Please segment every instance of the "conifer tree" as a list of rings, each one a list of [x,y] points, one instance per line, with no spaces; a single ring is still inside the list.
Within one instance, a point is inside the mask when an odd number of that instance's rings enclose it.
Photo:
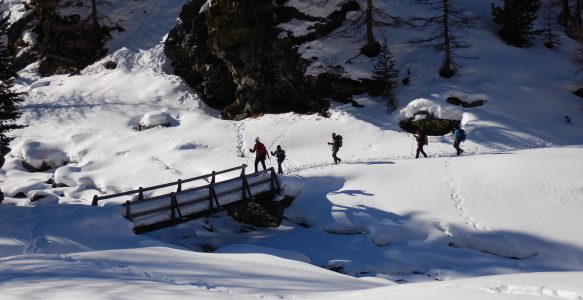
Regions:
[[[402,21],[399,17],[393,16],[388,13],[374,4],[379,1],[366,0],[366,4],[356,13],[348,19],[351,22],[345,28],[332,35],[332,37],[359,37],[359,40],[363,40],[364,44],[361,49],[361,53],[369,57],[376,57],[380,52],[380,45],[376,40],[374,36],[374,28],[400,24]],[[362,34],[363,27],[366,31],[363,39]],[[327,3],[327,1],[323,1],[322,3]]]
[[[561,11],[557,19],[557,23],[567,28],[568,27],[570,26],[572,17],[571,14],[571,10],[569,0],[558,0],[556,4],[560,5],[561,9]],[[553,4],[551,0],[548,4]]]
[[[412,40],[410,43],[421,44],[444,52],[444,60],[439,71],[441,77],[449,78],[456,74],[456,64],[453,59],[455,56],[455,50],[469,47],[470,45],[460,40],[456,33],[457,30],[473,28],[475,23],[476,17],[471,15],[460,6],[456,0],[417,0],[417,3],[428,6],[437,12],[434,16],[413,18],[413,22],[418,29],[423,30],[430,29],[431,33],[428,37]]]
[[[375,74],[374,79],[381,81],[385,84],[387,88],[386,90],[390,92],[397,87],[397,79],[399,72],[395,66],[396,64],[391,51],[388,45],[386,40],[380,45],[380,52],[377,57],[377,61],[374,67],[373,72]]]
[[[552,23],[552,18],[554,11],[554,7],[551,2],[547,2],[544,6],[545,12],[545,27],[543,31],[544,38],[545,40],[543,44],[546,47],[550,49],[554,49],[558,48],[561,42],[559,35],[553,32]]]
[[[9,16],[6,16],[0,19],[0,147],[3,154],[12,138],[6,135],[9,131],[24,127],[15,123],[15,120],[20,116],[19,105],[22,101],[21,94],[13,91],[13,84],[16,73],[11,61],[12,57],[8,48],[4,41],[4,37],[6,34],[9,26],[8,22]]]
[[[501,27],[499,33],[500,37],[505,41],[510,44],[517,47],[523,47],[531,45],[533,37],[539,32],[533,29],[540,7],[540,0],[504,0],[503,6],[499,7],[492,4],[492,13],[494,22]]]
[[[393,91],[398,85],[397,79],[399,72],[395,66],[396,64],[391,51],[386,40],[380,45],[380,51],[377,57],[377,61],[374,67],[373,71],[374,75],[373,78],[382,82],[384,87],[383,92],[383,96],[387,97],[386,105],[389,112],[393,111],[398,107],[397,99],[393,95]]]

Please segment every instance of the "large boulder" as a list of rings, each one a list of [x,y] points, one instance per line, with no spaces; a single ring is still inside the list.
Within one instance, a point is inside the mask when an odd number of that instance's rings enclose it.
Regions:
[[[456,127],[460,126],[463,113],[459,110],[455,108],[442,106],[432,100],[424,99],[417,99],[412,101],[404,108],[400,111],[399,120],[399,124],[401,128],[410,133],[415,133],[419,129],[423,130],[427,135],[440,136],[448,134]]]
[[[69,158],[67,154],[56,146],[32,140],[25,140],[12,149],[11,155],[16,158],[20,159],[24,168],[32,172],[40,172],[65,165],[69,162]]]
[[[327,18],[318,18],[305,15],[293,8],[284,5],[285,1],[258,0],[254,1],[234,0],[217,0],[210,2],[202,0],[191,0],[183,8],[178,24],[171,30],[165,43],[165,53],[173,62],[175,73],[183,78],[196,90],[202,94],[204,100],[209,106],[221,110],[223,118],[238,119],[265,113],[280,113],[293,111],[300,113],[325,113],[329,106],[328,99],[339,98],[346,101],[345,92],[340,96],[325,93],[329,90],[319,90],[317,79],[313,77],[307,78],[304,74],[311,61],[302,59],[297,51],[298,45],[325,35],[341,25],[348,11],[358,9],[358,4],[352,0],[344,4]],[[299,36],[286,34],[280,25],[293,19],[310,21],[316,24],[307,34]]]

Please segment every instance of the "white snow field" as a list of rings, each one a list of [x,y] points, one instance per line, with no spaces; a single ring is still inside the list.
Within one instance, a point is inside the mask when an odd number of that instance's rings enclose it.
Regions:
[[[513,48],[499,40],[489,12],[490,1],[460,1],[479,18],[477,27],[463,34],[472,47],[463,53],[476,59],[460,60],[460,74],[448,80],[437,75],[441,54],[405,43],[417,32],[405,27],[377,28],[376,37],[387,37],[403,77],[409,67],[412,84],[398,87],[399,109],[389,114],[382,99],[359,95],[354,98],[365,108],[333,103],[330,117],[294,114],[266,115],[237,122],[222,120],[173,71],[162,50],[165,36],[175,23],[185,0],[109,0],[100,10],[127,30],[113,35],[107,57],[83,70],[81,75],[40,77],[34,64],[19,73],[18,89],[26,93],[22,122],[29,126],[17,132],[0,173],[0,186],[6,197],[0,207],[0,299],[388,299],[583,299],[583,101],[571,93],[578,83],[570,57],[578,43],[565,37],[559,50],[545,49],[537,39],[531,48]],[[252,165],[255,157],[248,151],[258,136],[272,152],[279,144],[286,150],[285,173],[279,177],[286,193],[296,196],[279,228],[260,228],[235,222],[225,213],[142,235],[133,234],[133,224],[122,217],[121,201],[101,201],[99,207],[90,206],[93,196],[126,191],[206,174],[244,164]],[[415,112],[423,102],[441,114],[460,119],[468,135],[463,155],[456,157],[450,136],[431,136],[425,150],[430,158],[415,159],[413,137],[398,127],[398,120]],[[336,37],[308,43],[299,47],[305,57],[317,56],[342,63],[358,54],[360,43]],[[349,77],[369,76],[374,61],[361,57],[344,66]],[[287,3],[315,16],[326,16],[331,9],[317,5],[315,0],[294,0]],[[405,0],[380,5],[406,17],[425,9]],[[334,166],[328,144],[332,131],[345,137],[340,153],[342,163]],[[482,107],[462,108],[445,102],[450,95],[467,101],[487,100]],[[300,36],[310,26],[298,20],[278,26]],[[18,15],[23,3],[12,0],[4,4]],[[119,65],[115,70],[104,69],[103,64],[111,59]],[[154,128],[137,131],[140,120]],[[28,165],[45,171],[30,172],[22,163]],[[320,71],[316,61],[307,72]],[[573,124],[563,122],[564,115],[570,115]],[[52,187],[51,181],[66,187]]]

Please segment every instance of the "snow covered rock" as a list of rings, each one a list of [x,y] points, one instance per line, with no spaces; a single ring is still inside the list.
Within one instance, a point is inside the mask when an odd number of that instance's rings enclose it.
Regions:
[[[16,158],[21,159],[24,168],[32,172],[41,172],[53,168],[62,166],[68,163],[69,159],[67,154],[56,146],[43,143],[31,140],[25,140],[12,149],[11,155]]]
[[[81,168],[69,166],[64,166],[59,168],[54,172],[53,177],[53,181],[55,185],[59,186],[63,186],[74,187],[78,185],[77,181],[73,178],[73,174],[75,173],[79,173]]]
[[[401,128],[410,133],[415,133],[417,129],[422,129],[427,135],[444,135],[450,132],[461,123],[463,113],[458,108],[443,106],[431,100],[421,98],[412,101],[404,108],[400,111],[399,120],[400,120],[399,124]]]
[[[43,201],[41,202],[45,204],[52,203],[57,204],[60,198],[56,195],[46,191],[37,190],[35,191],[31,191],[27,194],[27,198],[29,198],[31,202]]]
[[[160,111],[147,112],[149,113],[144,114],[139,123],[139,131],[159,126],[170,126],[172,118],[169,113]]]

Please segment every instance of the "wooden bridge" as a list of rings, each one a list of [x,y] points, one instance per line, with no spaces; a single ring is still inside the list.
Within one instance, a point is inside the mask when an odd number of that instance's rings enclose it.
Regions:
[[[135,223],[134,232],[139,234],[175,225],[211,215],[228,208],[238,206],[253,200],[260,195],[270,194],[275,196],[281,189],[279,181],[273,168],[250,174],[245,174],[245,165],[192,178],[177,181],[156,186],[148,187],[121,193],[99,196],[95,195],[91,204],[97,206],[99,201],[132,195],[133,200],[128,200],[124,203],[122,214]],[[143,193],[176,186],[176,191],[146,198]],[[240,170],[240,174],[217,183],[217,175],[233,173]],[[183,189],[183,185],[202,180],[206,181],[204,185]]]

